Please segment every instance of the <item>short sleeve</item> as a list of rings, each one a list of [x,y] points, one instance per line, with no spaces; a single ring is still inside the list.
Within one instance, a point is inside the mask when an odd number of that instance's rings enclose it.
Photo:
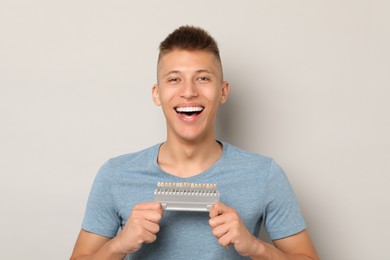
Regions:
[[[300,232],[306,228],[306,225],[304,219],[300,210],[294,193],[286,176],[281,168],[272,160],[269,170],[269,174],[267,179],[266,198],[266,207],[264,215],[264,227],[272,240],[278,239],[290,236]]]
[[[103,165],[97,174],[93,183],[89,196],[83,221],[81,228],[87,231],[103,236],[111,238],[116,235],[120,226],[121,221],[118,215],[114,205],[113,200],[111,189],[112,185],[111,186],[112,181],[110,178],[110,172],[109,161]]]

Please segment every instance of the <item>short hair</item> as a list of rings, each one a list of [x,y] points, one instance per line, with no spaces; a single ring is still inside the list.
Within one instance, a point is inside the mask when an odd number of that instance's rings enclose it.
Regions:
[[[205,51],[212,53],[217,59],[221,67],[221,73],[222,71],[222,65],[218,45],[214,38],[205,30],[199,27],[187,25],[178,28],[171,33],[160,43],[159,50],[158,63],[164,54],[168,53],[175,50],[183,50],[194,51],[198,50]]]

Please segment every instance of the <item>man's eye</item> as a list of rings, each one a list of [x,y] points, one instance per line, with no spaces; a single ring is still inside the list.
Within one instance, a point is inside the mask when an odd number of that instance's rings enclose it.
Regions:
[[[170,78],[169,77],[168,82],[177,82],[180,80],[177,78]]]
[[[202,81],[209,81],[209,78],[207,77],[201,76],[203,77],[199,77],[199,80]]]

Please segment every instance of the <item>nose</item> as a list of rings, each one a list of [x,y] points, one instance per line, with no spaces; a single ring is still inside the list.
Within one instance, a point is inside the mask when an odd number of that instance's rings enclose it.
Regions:
[[[190,99],[198,96],[198,92],[196,83],[192,81],[186,81],[182,86],[181,97],[188,99]]]

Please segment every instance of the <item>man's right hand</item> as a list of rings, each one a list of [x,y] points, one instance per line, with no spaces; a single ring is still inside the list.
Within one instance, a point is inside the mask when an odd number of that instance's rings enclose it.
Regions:
[[[159,232],[160,228],[159,224],[163,214],[163,208],[159,202],[146,202],[135,205],[132,212],[129,217],[123,230],[114,238],[110,238],[95,234],[81,229],[74,248],[71,258],[71,260],[107,259],[122,259],[127,255],[135,252],[140,249],[143,243],[153,243],[156,239],[156,234]]]
[[[125,226],[121,232],[114,238],[112,242],[112,246],[120,253],[129,254],[133,253],[140,249],[143,243],[151,243],[155,241],[157,237],[156,235],[160,229],[159,223],[162,218],[163,214],[163,208],[159,202],[146,202],[144,203],[136,204],[133,209],[133,210],[128,219]]]

